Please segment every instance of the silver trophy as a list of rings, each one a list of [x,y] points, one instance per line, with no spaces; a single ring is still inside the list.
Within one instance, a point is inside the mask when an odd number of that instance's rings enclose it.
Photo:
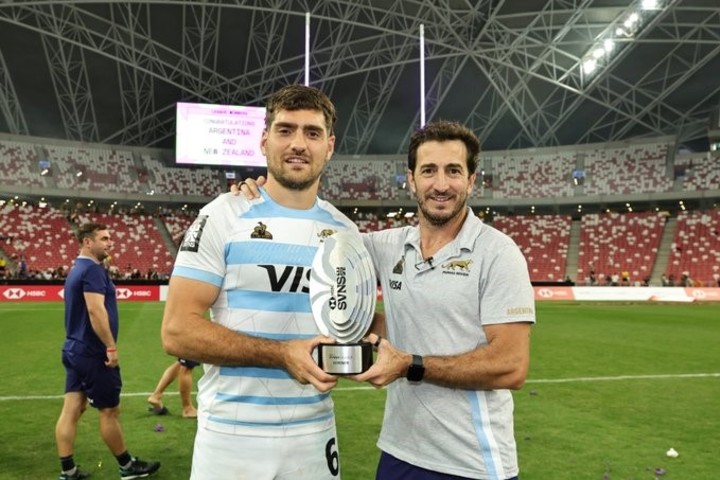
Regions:
[[[325,238],[314,257],[310,279],[310,299],[314,318],[321,333],[336,340],[333,344],[319,344],[318,349],[318,365],[328,373],[336,375],[349,375],[361,373],[369,368],[373,363],[372,344],[361,341],[370,327],[375,310],[376,296],[376,281],[373,265],[368,252],[359,236],[353,232],[337,232]]]

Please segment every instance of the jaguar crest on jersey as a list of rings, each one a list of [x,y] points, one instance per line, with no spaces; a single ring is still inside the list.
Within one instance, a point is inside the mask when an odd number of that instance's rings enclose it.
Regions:
[[[454,260],[442,265],[443,269],[455,271],[457,269],[460,271],[470,272],[469,266],[474,261],[471,259],[465,259],[463,260]]]
[[[321,238],[320,239],[321,244],[328,237],[336,233],[336,231],[331,229],[323,229],[316,235]]]
[[[460,259],[450,261],[441,265],[443,274],[461,276],[468,277],[470,272],[470,266],[474,261],[471,259]]]
[[[261,222],[258,222],[258,225],[254,227],[254,229],[250,236],[252,238],[269,239],[273,239],[273,235],[267,230],[267,225]]]

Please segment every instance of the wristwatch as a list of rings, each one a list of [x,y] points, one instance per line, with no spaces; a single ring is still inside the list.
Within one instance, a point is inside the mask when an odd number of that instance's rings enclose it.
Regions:
[[[423,356],[412,354],[412,362],[409,367],[406,376],[407,380],[411,382],[418,382],[422,381],[425,372],[425,368],[423,362]]]

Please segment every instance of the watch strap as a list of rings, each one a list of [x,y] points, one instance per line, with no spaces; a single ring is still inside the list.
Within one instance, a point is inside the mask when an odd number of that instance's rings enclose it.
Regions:
[[[407,380],[413,382],[418,382],[422,381],[424,375],[425,369],[423,361],[423,357],[419,355],[413,354],[412,357],[412,361],[408,369],[406,376]]]

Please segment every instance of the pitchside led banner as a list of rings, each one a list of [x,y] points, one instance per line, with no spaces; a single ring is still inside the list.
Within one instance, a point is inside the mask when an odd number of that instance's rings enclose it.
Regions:
[[[328,373],[338,375],[345,375],[362,373],[372,365],[372,344],[361,341],[370,327],[375,312],[376,294],[376,279],[369,253],[357,234],[350,232],[337,232],[325,238],[314,258],[311,271],[310,284],[310,296],[313,316],[321,333],[335,339],[337,343],[331,344],[319,344],[318,349],[318,365]]]
[[[266,160],[260,149],[260,141],[264,127],[265,107],[255,107],[188,103],[177,103],[176,142],[176,164],[266,167]]]

